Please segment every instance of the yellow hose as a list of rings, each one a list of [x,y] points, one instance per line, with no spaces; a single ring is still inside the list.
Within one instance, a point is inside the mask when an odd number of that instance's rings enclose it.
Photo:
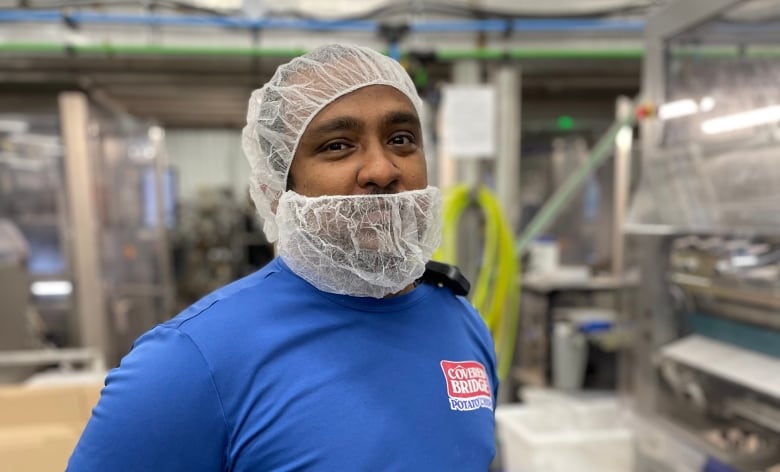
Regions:
[[[482,234],[484,243],[480,268],[471,298],[472,303],[483,318],[494,339],[498,365],[499,378],[504,379],[508,373],[513,360],[518,319],[520,287],[516,285],[519,266],[514,254],[514,242],[512,233],[496,199],[488,189],[481,187],[472,193],[467,185],[459,185],[446,192],[444,200],[442,244],[434,255],[434,259],[450,264],[457,265],[457,242],[458,222],[464,210],[472,203],[476,203],[484,214],[485,226]]]

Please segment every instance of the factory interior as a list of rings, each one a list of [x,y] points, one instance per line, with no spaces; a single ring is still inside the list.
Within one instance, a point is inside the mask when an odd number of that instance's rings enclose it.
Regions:
[[[493,337],[500,385],[495,413],[496,455],[491,472],[629,472],[780,471],[780,192],[780,123],[780,0],[451,0],[447,1],[323,0],[191,0],[111,1],[0,0],[0,471],[63,471],[99,397],[107,373],[128,353],[138,337],[220,287],[256,271],[276,257],[248,192],[251,169],[241,146],[250,94],[269,80],[278,66],[324,43],[348,43],[369,47],[401,62],[425,104],[422,122],[429,184],[443,191],[443,242],[433,259],[457,266],[471,283],[470,298]]]

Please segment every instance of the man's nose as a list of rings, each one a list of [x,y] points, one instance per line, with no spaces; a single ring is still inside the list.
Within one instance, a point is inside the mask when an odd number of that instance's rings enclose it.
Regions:
[[[361,188],[367,189],[373,192],[385,193],[397,191],[397,187],[402,173],[393,160],[395,156],[384,146],[380,143],[374,143],[366,148],[363,158],[363,162],[357,176],[358,184]]]

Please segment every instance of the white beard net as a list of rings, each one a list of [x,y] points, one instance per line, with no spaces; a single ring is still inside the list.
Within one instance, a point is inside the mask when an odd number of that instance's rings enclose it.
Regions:
[[[274,217],[274,205],[286,189],[287,176],[300,139],[306,128],[315,115],[335,100],[349,93],[370,85],[384,85],[393,87],[407,96],[417,112],[418,116],[422,116],[422,102],[409,75],[398,62],[369,48],[347,45],[332,44],[319,47],[279,67],[273,77],[260,89],[254,91],[250,99],[247,114],[247,123],[242,133],[242,145],[251,169],[250,178],[250,193],[263,223],[263,228],[269,243],[277,239],[277,228]]]
[[[279,230],[279,254],[292,271],[322,291],[351,296],[380,298],[400,291],[422,276],[426,264],[441,241],[441,196],[438,188],[428,186],[425,190],[407,191],[396,194],[308,197],[287,190],[278,202],[276,220]]]

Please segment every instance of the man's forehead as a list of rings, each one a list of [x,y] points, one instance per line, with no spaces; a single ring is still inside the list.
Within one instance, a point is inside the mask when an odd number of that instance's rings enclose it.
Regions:
[[[420,123],[420,119],[414,105],[407,95],[394,87],[382,84],[371,84],[352,91],[336,99],[330,103],[312,117],[310,124],[342,118],[345,111],[341,105],[348,101],[352,102],[351,107],[359,106],[361,112],[365,112],[367,106],[372,111],[382,112],[382,120],[395,123],[406,122]],[[363,96],[367,93],[375,92],[377,89],[382,90],[382,96],[371,95],[370,98]],[[370,99],[370,103],[362,102]]]

